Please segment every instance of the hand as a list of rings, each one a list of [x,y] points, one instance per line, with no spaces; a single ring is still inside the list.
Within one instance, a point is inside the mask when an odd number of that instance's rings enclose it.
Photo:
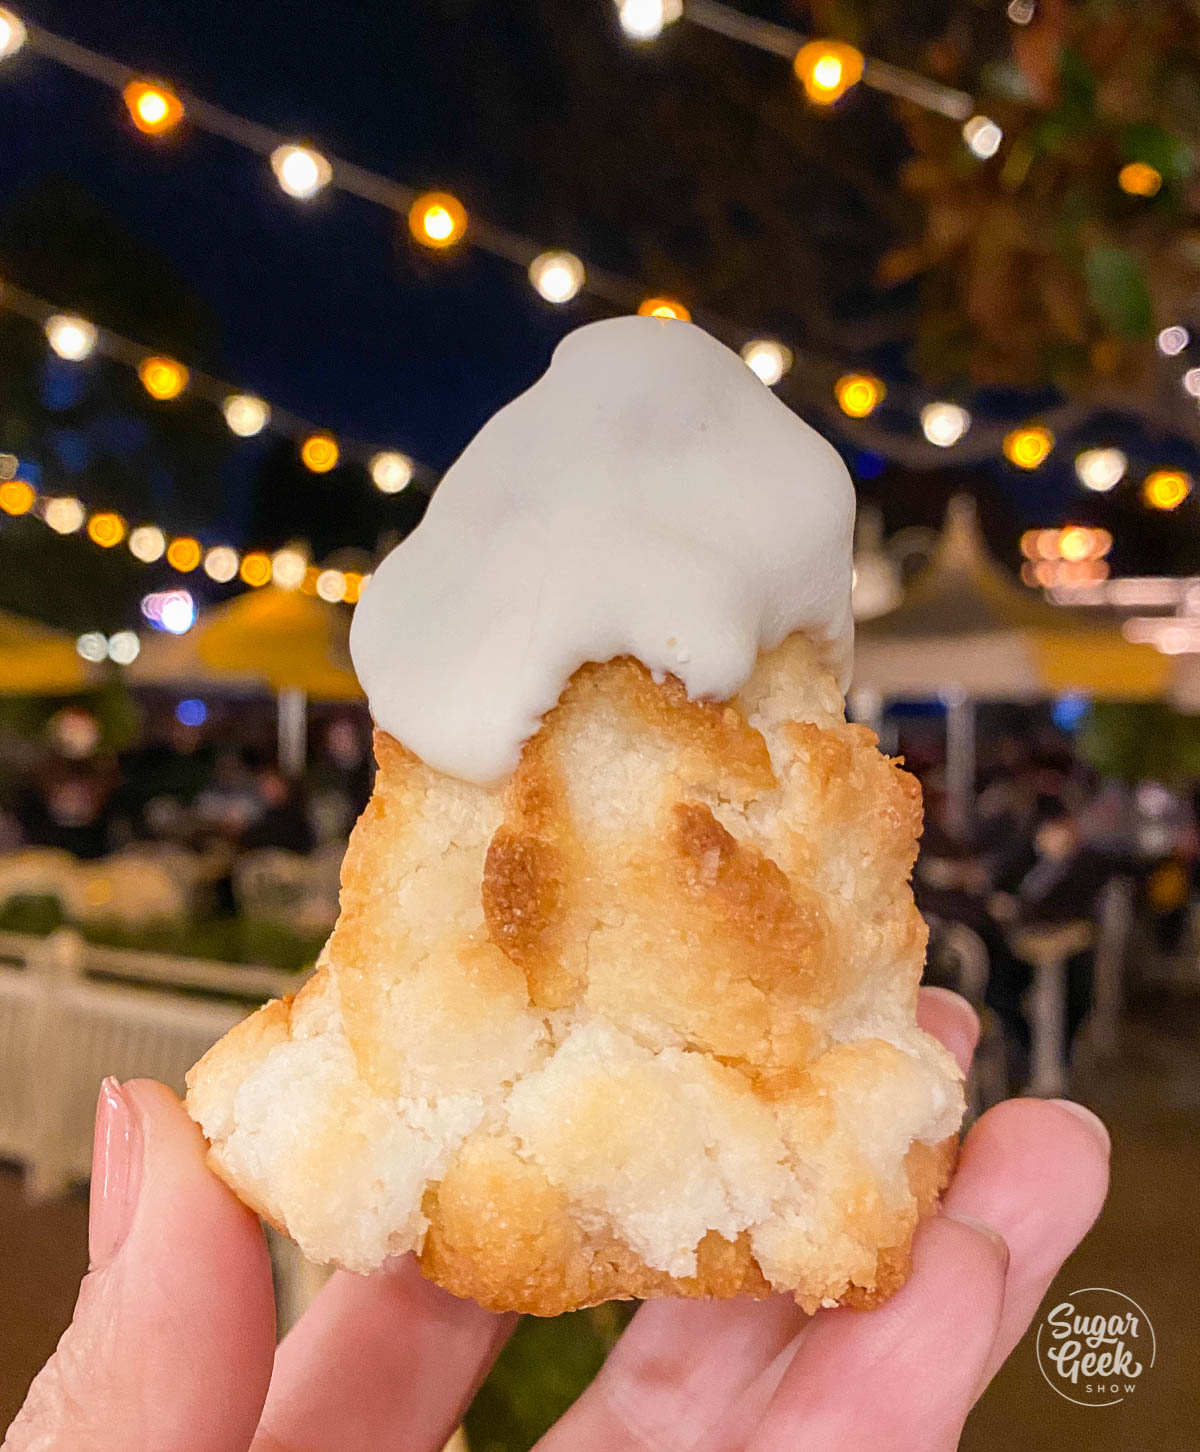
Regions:
[[[203,1139],[169,1090],[145,1080],[119,1087],[109,1081],[100,1095],[90,1226],[91,1269],[82,1285],[73,1321],[2,1444],[6,1452],[435,1452],[449,1436],[515,1321],[453,1298],[424,1280],[410,1257],[374,1278],[336,1274],[276,1351],[270,1267],[259,1223],[205,1167]],[[831,1452],[951,1452],[974,1401],[1026,1329],[1056,1272],[1099,1213],[1107,1185],[1108,1138],[1095,1116],[1071,1103],[1025,1099],[997,1105],[972,1128],[942,1210],[915,1237],[913,1275],[900,1294],[872,1313],[838,1309],[806,1318],[786,1296],[763,1302],[651,1301],[640,1309],[596,1380],[540,1444],[539,1452],[786,1452],[805,1446]],[[942,990],[922,990],[920,1021],[967,1063],[978,1033],[974,1015],[962,1000]]]

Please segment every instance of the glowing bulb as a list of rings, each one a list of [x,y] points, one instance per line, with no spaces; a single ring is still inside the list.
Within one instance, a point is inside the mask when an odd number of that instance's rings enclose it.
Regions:
[[[585,282],[585,269],[581,260],[572,253],[564,251],[549,251],[541,254],[530,264],[529,277],[536,291],[547,301],[559,305],[567,303],[577,295]]]
[[[1181,380],[1182,386],[1187,393],[1194,398],[1200,398],[1200,368],[1191,368],[1184,373]]]
[[[266,427],[270,420],[270,409],[268,404],[258,397],[247,394],[235,394],[226,398],[221,407],[228,427],[237,437],[248,438],[257,435]]]
[[[271,558],[271,571],[273,583],[282,589],[293,590],[300,588],[304,580],[308,564],[306,557],[300,551],[293,548],[285,548],[276,552]]]
[[[374,485],[380,492],[391,495],[401,492],[413,479],[413,465],[411,460],[403,454],[396,451],[381,451],[373,456],[369,464],[369,471]]]
[[[785,345],[770,339],[756,339],[746,344],[741,351],[741,356],[751,370],[767,386],[777,385],[792,366],[793,354]]]
[[[1192,488],[1192,478],[1184,471],[1171,469],[1153,471],[1143,482],[1141,493],[1142,501],[1150,508],[1162,511],[1174,510],[1188,497]]]
[[[979,159],[989,159],[996,154],[1003,140],[1003,131],[995,121],[985,115],[975,115],[965,122],[962,129],[963,139],[969,150]]]
[[[160,135],[172,130],[183,117],[184,107],[178,96],[169,87],[143,81],[132,81],[124,88],[123,97],[135,126],[142,132],[149,135]]]
[[[1025,470],[1037,469],[1045,460],[1054,446],[1054,435],[1047,429],[1038,425],[1022,426],[1010,432],[1003,441],[1003,450],[1006,457],[1013,465]]]
[[[108,641],[105,635],[100,632],[92,631],[80,635],[76,642],[77,653],[86,661],[93,663],[98,663],[106,659],[108,655]]]
[[[346,572],[344,579],[343,599],[345,603],[356,604],[360,598],[363,578],[362,574],[355,572]]]
[[[865,418],[872,413],[885,396],[886,388],[883,381],[873,375],[852,373],[841,376],[835,384],[835,396],[839,406],[847,416],[858,419]]]
[[[346,580],[343,572],[333,569],[321,571],[316,583],[316,593],[323,600],[329,603],[336,603],[342,601],[345,593]]]
[[[1075,459],[1075,471],[1080,483],[1086,488],[1095,492],[1106,492],[1114,488],[1125,475],[1128,465],[1127,456],[1118,448],[1095,448],[1080,452]]]
[[[12,516],[20,516],[30,512],[36,500],[36,492],[28,482],[20,479],[13,479],[0,483],[0,510]]]
[[[129,535],[128,546],[134,557],[143,563],[152,563],[160,559],[166,551],[167,541],[162,530],[152,525],[144,525],[136,528]]]
[[[98,332],[95,326],[80,316],[68,315],[53,315],[44,325],[47,338],[52,349],[62,359],[72,362],[81,362],[88,358],[95,349],[98,341]]]
[[[620,25],[627,36],[638,41],[652,41],[660,35],[665,26],[678,20],[683,12],[682,0],[618,0],[618,10]]]
[[[1186,349],[1190,341],[1189,331],[1181,325],[1172,325],[1162,329],[1158,334],[1156,342],[1159,351],[1165,356],[1171,357],[1176,356]]]
[[[155,356],[144,359],[138,367],[138,376],[147,393],[157,401],[169,401],[179,396],[187,386],[189,379],[189,370],[182,364],[168,357]]]
[[[338,463],[340,451],[336,440],[328,433],[319,432],[311,435],[303,441],[300,453],[302,462],[311,472],[319,474],[330,472]]]
[[[179,573],[190,573],[199,566],[203,553],[202,548],[198,541],[191,537],[178,537],[172,540],[166,552],[167,563]]]
[[[119,544],[125,536],[125,522],[120,515],[114,512],[100,512],[92,516],[87,523],[87,531],[90,539],[100,547],[111,548]]]
[[[1119,188],[1130,195],[1145,198],[1153,197],[1161,188],[1163,179],[1161,173],[1148,164],[1140,161],[1133,161],[1122,167],[1117,177]]]
[[[17,53],[23,46],[27,37],[26,27],[16,15],[7,9],[0,9],[0,60],[5,59]]]
[[[290,196],[303,200],[310,199],[325,187],[333,177],[331,163],[312,147],[288,143],[275,149],[270,156],[271,167],[282,190]]]
[[[256,588],[264,586],[270,581],[272,574],[272,558],[262,551],[253,551],[243,557],[239,571],[241,579],[247,584]]]
[[[672,299],[661,297],[651,297],[642,301],[638,308],[638,315],[683,321],[689,321],[691,317],[689,309],[682,303]]]
[[[1070,562],[1078,562],[1090,559],[1095,552],[1097,541],[1094,540],[1092,531],[1082,526],[1067,526],[1060,532],[1058,542],[1059,555],[1064,560]]]
[[[962,407],[951,402],[937,401],[923,406],[920,416],[923,432],[929,443],[942,448],[949,448],[961,440],[970,428],[971,422],[970,414]]]
[[[108,640],[106,648],[108,657],[117,665],[125,666],[134,663],[140,652],[140,641],[136,633],[130,630],[115,632]]]
[[[438,249],[450,247],[463,236],[467,226],[467,214],[461,202],[449,192],[432,192],[419,196],[409,211],[408,218],[410,230],[415,240],[427,247]]]
[[[216,546],[209,550],[204,557],[203,565],[206,575],[215,582],[221,584],[229,583],[237,576],[239,565],[239,557],[237,551],[227,546]]]
[[[68,496],[49,498],[44,504],[43,517],[47,525],[58,534],[67,535],[77,532],[82,526],[85,515],[82,504],[78,499]]]
[[[798,51],[793,61],[793,69],[803,85],[809,99],[818,104],[831,105],[862,79],[865,63],[862,53],[852,46],[842,42],[830,40],[815,40],[807,43]]]

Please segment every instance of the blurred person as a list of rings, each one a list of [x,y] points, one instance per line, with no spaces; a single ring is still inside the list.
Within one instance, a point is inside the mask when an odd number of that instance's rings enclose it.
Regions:
[[[255,782],[255,790],[259,808],[257,815],[242,835],[241,846],[247,850],[271,847],[302,854],[310,852],[315,844],[305,805],[303,791],[299,785],[291,781],[275,765],[260,769]]]

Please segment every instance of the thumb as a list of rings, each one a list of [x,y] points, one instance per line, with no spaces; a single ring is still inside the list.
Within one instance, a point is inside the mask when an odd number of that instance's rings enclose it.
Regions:
[[[72,1323],[37,1379],[0,1452],[245,1452],[253,1435],[269,1383],[275,1342],[274,1310],[266,1243],[256,1219],[206,1167],[204,1139],[169,1089],[148,1079],[120,1086],[110,1078],[101,1087],[96,1123],[89,1230],[91,1269],[82,1283]]]

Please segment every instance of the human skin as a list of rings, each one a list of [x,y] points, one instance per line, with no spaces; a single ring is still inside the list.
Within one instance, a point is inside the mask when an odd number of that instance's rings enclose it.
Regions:
[[[411,1256],[373,1277],[336,1273],[277,1349],[270,1267],[260,1223],[206,1167],[204,1140],[171,1091],[151,1081],[105,1082],[98,1109],[89,1235],[91,1263],[71,1323],[4,1440],[2,1452],[322,1452],[337,1446],[364,1452],[439,1452],[516,1321],[449,1295],[422,1278]],[[639,1310],[599,1376],[539,1445],[538,1452],[786,1452],[806,1445],[836,1452],[950,1452],[973,1404],[1029,1324],[1054,1275],[1097,1217],[1108,1185],[1108,1138],[1099,1119],[1069,1102],[1020,1099],[995,1106],[971,1128],[940,1214],[921,1225],[914,1243],[912,1278],[876,1311],[828,1310],[807,1318],[787,1296],[760,1302],[649,1301]],[[919,1021],[968,1065],[979,1027],[966,1002],[942,990],[922,989]]]

